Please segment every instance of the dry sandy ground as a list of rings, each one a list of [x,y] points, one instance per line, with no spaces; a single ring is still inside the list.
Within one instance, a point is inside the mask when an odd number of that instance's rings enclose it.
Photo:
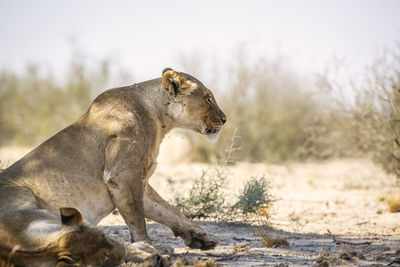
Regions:
[[[364,159],[347,159],[315,163],[294,164],[286,166],[263,164],[239,163],[228,168],[229,174],[227,184],[226,196],[233,201],[244,182],[253,176],[263,176],[271,181],[273,195],[278,200],[273,204],[270,232],[286,238],[289,242],[289,247],[265,248],[261,243],[260,237],[254,236],[254,229],[246,225],[236,225],[206,221],[196,222],[219,239],[218,247],[210,251],[203,251],[187,249],[181,240],[174,237],[171,231],[165,227],[149,221],[148,227],[151,238],[170,245],[176,249],[173,258],[206,259],[214,258],[217,263],[232,266],[272,266],[277,265],[304,266],[329,264],[335,266],[385,266],[395,259],[400,259],[400,213],[389,213],[386,201],[389,195],[399,194],[395,186],[395,178],[384,173],[379,167]],[[173,179],[182,191],[191,186],[194,179],[199,177],[203,171],[214,167],[208,165],[184,162],[181,158],[171,155],[171,150],[167,149],[168,153],[162,153],[160,163],[150,182],[167,200],[172,197],[167,184],[167,178]],[[109,234],[128,240],[128,230],[119,215],[109,215],[100,223]],[[0,160],[10,164],[27,150],[15,149],[0,151]],[[243,245],[244,251],[234,253],[234,247]],[[336,243],[328,233],[328,229],[336,238]],[[395,262],[392,266],[400,266]],[[318,257],[322,254],[326,257]]]

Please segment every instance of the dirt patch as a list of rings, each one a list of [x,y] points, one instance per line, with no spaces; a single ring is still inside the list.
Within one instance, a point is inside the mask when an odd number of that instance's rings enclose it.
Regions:
[[[174,237],[172,233],[167,227],[154,223],[149,223],[148,228],[150,237],[160,243],[168,244],[174,248],[173,260],[184,259],[193,262],[200,260],[214,260],[218,264],[233,266],[260,266],[271,265],[308,266],[313,265],[328,266],[332,265],[363,266],[375,264],[380,265],[386,265],[400,257],[400,236],[383,236],[379,237],[361,236],[335,236],[338,241],[334,242],[328,233],[324,235],[314,234],[304,234],[271,229],[270,234],[284,238],[288,241],[289,246],[270,248],[266,248],[262,239],[254,235],[254,230],[250,226],[211,222],[196,222],[202,227],[219,239],[219,244],[215,249],[208,251],[194,250],[186,247],[181,239]],[[122,225],[102,226],[107,233],[129,242],[129,235],[127,227]]]
[[[386,174],[379,168],[369,161],[361,159],[351,159],[316,163],[296,164],[288,166],[242,163],[229,167],[229,177],[226,195],[233,200],[237,197],[237,191],[250,177],[263,175],[271,180],[273,194],[278,200],[274,203],[268,236],[288,241],[288,246],[276,246],[266,247],[262,236],[258,234],[255,228],[244,224],[239,225],[198,220],[198,224],[219,239],[219,244],[214,250],[206,251],[188,249],[180,239],[173,236],[172,232],[166,227],[149,221],[148,227],[151,238],[174,247],[173,259],[186,259],[192,262],[199,260],[215,260],[216,264],[235,266],[366,266],[374,265],[381,266],[391,263],[396,266],[396,259],[400,259],[400,213],[391,213],[384,198],[390,191],[393,195],[395,188],[395,178]],[[174,179],[181,188],[189,188],[194,178],[199,177],[202,171],[211,167],[203,164],[181,164],[177,165],[161,165],[150,181],[166,199],[171,199],[167,184],[167,178]],[[119,216],[111,215],[101,222],[106,231],[129,241],[128,230]]]

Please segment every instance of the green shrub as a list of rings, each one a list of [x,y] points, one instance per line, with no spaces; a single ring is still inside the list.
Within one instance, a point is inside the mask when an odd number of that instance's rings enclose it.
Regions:
[[[225,201],[223,190],[225,187],[225,183],[227,176],[227,172],[221,168],[216,168],[212,170],[203,171],[202,175],[197,179],[194,182],[187,195],[185,195],[172,188],[173,181],[169,180],[173,194],[173,201],[176,207],[188,218],[202,218],[213,217],[222,211],[225,206],[226,199]]]
[[[273,200],[270,194],[270,183],[263,177],[258,178],[253,176],[249,181],[244,184],[244,187],[240,193],[238,200],[232,207],[232,210],[240,210],[244,214],[255,213],[262,207],[270,206]]]
[[[251,214],[264,217],[264,223],[266,218],[269,217],[269,209],[273,201],[270,192],[270,187],[269,183],[264,177],[258,178],[253,177],[246,183],[241,191],[236,203],[231,205],[224,192],[226,189],[226,180],[228,176],[228,172],[226,168],[222,167],[217,167],[203,172],[200,178],[195,180],[187,195],[181,193],[173,187],[174,182],[169,180],[173,197],[173,203],[184,215],[190,218],[212,218],[224,221],[233,221],[242,220],[247,221],[246,216]]]

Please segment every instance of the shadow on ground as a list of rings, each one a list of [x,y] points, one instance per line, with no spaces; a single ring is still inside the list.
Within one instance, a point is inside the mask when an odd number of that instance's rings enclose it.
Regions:
[[[215,249],[207,251],[188,249],[181,239],[175,237],[168,227],[155,223],[148,223],[148,231],[151,238],[158,242],[172,246],[175,250],[172,259],[183,258],[190,260],[198,260],[215,259],[217,263],[230,266],[273,266],[277,265],[284,266],[339,266],[386,266],[390,264],[394,266],[400,266],[396,261],[400,258],[400,237],[396,236],[337,236],[328,233],[324,235],[287,232],[271,228],[268,233],[274,236],[279,236],[287,239],[290,247],[265,248],[261,238],[255,234],[255,228],[248,225],[199,221],[195,222],[208,232],[219,239],[219,244]],[[115,226],[104,226],[103,229],[110,235],[129,243],[129,233],[126,225],[117,225]]]

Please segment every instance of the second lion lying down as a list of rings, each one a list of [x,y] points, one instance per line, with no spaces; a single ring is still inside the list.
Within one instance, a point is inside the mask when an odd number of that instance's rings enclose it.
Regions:
[[[90,225],[95,225],[104,217],[117,208],[128,226],[134,241],[142,241],[151,244],[146,228],[145,217],[167,226],[191,248],[208,249],[215,247],[216,240],[170,205],[148,184],[148,180],[154,171],[161,141],[168,131],[175,127],[186,128],[205,135],[210,139],[215,139],[226,120],[225,114],[220,110],[212,93],[200,81],[189,75],[165,68],[162,77],[130,86],[112,89],[103,93],[96,98],[86,113],[77,121],[46,141],[0,174],[0,226],[5,229],[10,227],[15,230],[16,236],[11,238],[0,228],[0,247],[11,249],[17,245],[26,249],[34,249],[35,245],[50,234],[47,228],[54,224],[54,218],[61,207],[72,207],[80,211]],[[8,225],[21,218],[24,223]]]

